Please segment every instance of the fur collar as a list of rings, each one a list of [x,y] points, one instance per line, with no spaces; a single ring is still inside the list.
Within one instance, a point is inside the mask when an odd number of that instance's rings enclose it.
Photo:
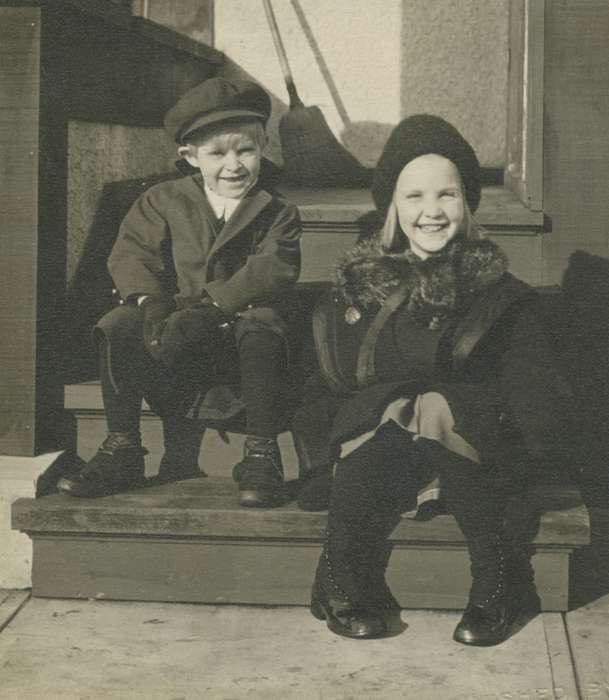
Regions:
[[[458,237],[448,244],[441,254],[422,260],[408,249],[404,253],[390,254],[383,252],[380,237],[377,235],[351,248],[335,265],[336,287],[348,305],[361,309],[367,309],[382,304],[398,286],[405,284],[409,288],[408,309],[417,322],[432,329],[437,328],[455,313],[469,305],[473,296],[498,281],[508,268],[508,262],[505,253],[494,243],[488,239],[474,240]]]

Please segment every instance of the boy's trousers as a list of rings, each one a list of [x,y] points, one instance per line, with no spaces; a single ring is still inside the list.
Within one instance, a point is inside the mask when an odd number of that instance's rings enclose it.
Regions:
[[[100,353],[100,371],[108,429],[115,432],[138,432],[142,398],[146,399],[152,410],[164,420],[174,421],[186,417],[197,418],[201,400],[210,388],[222,384],[239,384],[246,411],[246,433],[263,437],[275,437],[282,428],[284,421],[282,401],[287,369],[287,344],[284,336],[260,323],[237,320],[238,329],[218,329],[201,348],[188,354],[176,369],[169,369],[148,354],[143,341],[143,314],[137,306],[123,305],[104,315],[94,330],[94,339]]]

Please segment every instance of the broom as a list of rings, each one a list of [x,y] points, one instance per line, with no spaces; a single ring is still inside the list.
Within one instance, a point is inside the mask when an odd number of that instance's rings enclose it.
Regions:
[[[326,122],[321,110],[316,106],[305,107],[298,95],[270,0],[263,0],[265,12],[289,96],[289,111],[280,118],[279,134],[284,162],[284,175],[286,180],[295,185],[311,187],[331,187],[368,188],[371,183],[371,171],[360,164],[335,137]]]

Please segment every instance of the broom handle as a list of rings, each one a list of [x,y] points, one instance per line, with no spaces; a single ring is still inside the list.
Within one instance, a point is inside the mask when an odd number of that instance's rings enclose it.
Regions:
[[[304,106],[298,95],[291,71],[289,65],[284,45],[281,38],[273,9],[270,0],[263,0],[263,3],[267,19],[286,86],[289,97],[291,109]]]

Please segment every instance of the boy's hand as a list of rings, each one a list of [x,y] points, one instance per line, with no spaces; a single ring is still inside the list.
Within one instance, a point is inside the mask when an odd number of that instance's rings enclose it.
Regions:
[[[159,360],[161,355],[161,337],[168,318],[175,309],[175,304],[172,300],[154,295],[149,295],[141,302],[140,307],[144,316],[144,324],[143,331],[145,348],[155,360]]]
[[[207,342],[210,351],[218,340],[218,335],[229,328],[231,320],[220,308],[212,303],[201,303],[172,313],[164,325],[161,340],[160,359],[166,366],[171,367],[176,365],[184,353],[196,347],[203,353]]]

